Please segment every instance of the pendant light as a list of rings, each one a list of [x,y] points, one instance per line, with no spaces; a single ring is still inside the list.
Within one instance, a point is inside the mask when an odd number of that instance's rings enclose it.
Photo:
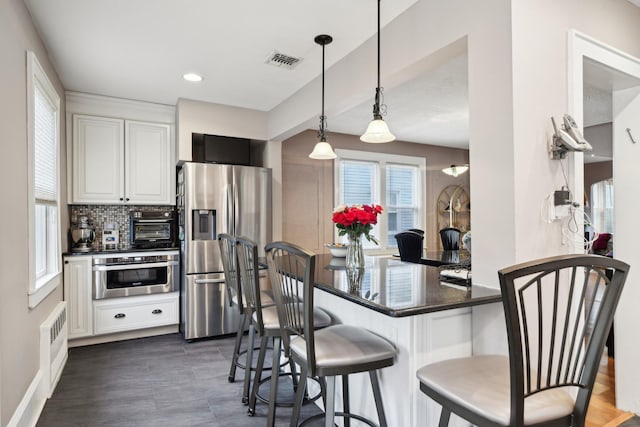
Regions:
[[[325,64],[325,46],[333,41],[331,35],[317,35],[314,40],[316,43],[322,46],[322,110],[320,118],[320,122],[318,136],[319,140],[316,144],[313,150],[309,155],[310,158],[322,160],[333,159],[337,157],[330,144],[326,140],[325,129],[326,131],[326,117],[324,111],[324,96],[325,78],[324,74]]]
[[[393,141],[396,137],[390,132],[386,123],[382,118],[382,114],[386,112],[386,105],[380,103],[382,89],[380,85],[380,0],[378,0],[377,41],[378,50],[377,55],[377,84],[375,98],[375,102],[373,106],[373,120],[370,122],[366,131],[360,138],[361,141],[369,143],[384,143]]]

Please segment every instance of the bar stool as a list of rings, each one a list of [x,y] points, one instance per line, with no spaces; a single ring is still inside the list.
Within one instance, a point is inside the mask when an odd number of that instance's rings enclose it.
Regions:
[[[377,426],[373,422],[360,415],[349,413],[348,375],[363,372],[369,373],[380,426],[387,426],[376,370],[393,365],[397,350],[389,341],[365,329],[346,325],[332,325],[322,329],[315,329],[313,310],[315,255],[293,244],[282,242],[269,243],[265,248],[269,272],[281,326],[285,352],[295,362],[301,367],[300,378],[319,376],[326,381],[325,408],[325,426],[334,426],[335,415],[345,417],[345,426],[352,417],[371,426]],[[306,381],[300,381],[296,395],[296,401],[291,420],[291,426],[297,426],[301,408],[306,390]],[[343,412],[335,412],[335,378],[342,375],[343,391]],[[292,298],[302,298],[304,305],[293,305],[285,303]],[[317,415],[305,420],[303,424],[317,417]]]
[[[253,336],[255,328],[250,314],[247,309],[244,299],[240,281],[240,277],[237,273],[237,268],[236,241],[234,237],[228,234],[222,233],[218,235],[218,239],[223,267],[227,297],[230,307],[236,307],[240,315],[238,323],[233,355],[228,378],[228,382],[235,382],[236,368],[239,367],[245,371],[243,382],[244,384],[243,389],[242,402],[247,404],[249,400],[249,391],[251,374],[246,372],[255,369],[251,367],[252,361],[252,353],[247,350],[241,351],[242,340],[247,322],[249,323],[249,340],[248,349],[253,350]],[[262,300],[265,306],[272,306],[275,304],[273,300],[273,295],[271,291],[261,291]],[[240,356],[246,352],[246,362],[243,364],[240,360]]]
[[[590,398],[602,355],[604,343],[613,320],[614,313],[630,266],[620,261],[596,255],[574,254],[552,257],[513,266],[498,272],[503,299],[509,350],[509,355],[484,355],[446,360],[425,366],[417,371],[421,391],[442,406],[439,427],[447,427],[451,412],[478,426],[552,426],[557,427],[584,426]],[[601,300],[597,301],[600,284],[606,284]]]
[[[258,277],[258,253],[256,243],[244,237],[238,237],[236,241],[241,285],[245,295],[246,309],[251,318],[256,331],[261,337],[260,349],[250,396],[248,412],[252,417],[255,413],[255,407],[256,401],[259,397],[258,392],[265,360],[267,347],[269,339],[273,339],[273,355],[270,394],[268,399],[260,398],[269,405],[268,410],[267,426],[273,426],[275,422],[276,400],[278,379],[280,375],[291,375],[294,389],[298,387],[295,366],[290,359],[291,373],[279,374],[281,341],[282,337],[277,308],[273,305],[265,306],[261,295]],[[325,327],[331,323],[331,317],[324,311],[317,309],[312,312],[314,327]],[[299,297],[286,298],[287,306],[296,307],[303,305]],[[247,355],[252,353],[253,336],[251,334]]]

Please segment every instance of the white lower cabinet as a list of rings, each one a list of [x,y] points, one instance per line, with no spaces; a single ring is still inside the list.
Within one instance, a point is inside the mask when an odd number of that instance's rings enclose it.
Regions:
[[[94,325],[94,334],[106,334],[161,326],[172,325],[178,323],[178,292],[173,293],[127,297],[98,300],[93,302]]]
[[[92,302],[92,257],[89,255],[76,255],[72,256],[64,257],[64,299],[67,303],[68,317],[68,338],[72,339],[85,337],[93,335]]]

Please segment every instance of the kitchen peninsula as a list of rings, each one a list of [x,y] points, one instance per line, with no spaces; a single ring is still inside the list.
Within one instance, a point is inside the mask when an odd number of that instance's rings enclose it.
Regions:
[[[366,328],[392,341],[397,348],[398,356],[394,365],[379,372],[386,415],[389,426],[414,426],[437,425],[440,409],[420,391],[415,372],[423,365],[444,359],[471,355],[472,344],[471,306],[481,304],[500,304],[501,298],[499,290],[478,286],[467,287],[440,283],[438,276],[438,268],[424,265],[404,262],[392,257],[366,257],[364,273],[358,278],[348,277],[344,267],[344,259],[334,258],[328,255],[319,255],[316,260],[314,304],[328,311],[338,322]],[[365,373],[350,376],[351,408],[355,413],[376,414],[368,378]],[[468,423],[452,418],[450,426],[468,426]],[[337,390],[337,402],[341,401],[341,392]]]

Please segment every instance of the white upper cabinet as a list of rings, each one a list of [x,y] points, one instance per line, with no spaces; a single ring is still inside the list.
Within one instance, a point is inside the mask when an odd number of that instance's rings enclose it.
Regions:
[[[173,149],[171,134],[171,126],[167,124],[144,122],[73,114],[72,203],[83,204],[174,204],[172,155]]]
[[[118,203],[124,201],[124,120],[79,115],[75,115],[73,122],[73,203]]]
[[[171,160],[171,154],[172,150],[169,125],[129,121],[125,121],[125,201],[129,203],[144,204],[171,204],[176,203],[170,190],[173,179],[173,170]]]

